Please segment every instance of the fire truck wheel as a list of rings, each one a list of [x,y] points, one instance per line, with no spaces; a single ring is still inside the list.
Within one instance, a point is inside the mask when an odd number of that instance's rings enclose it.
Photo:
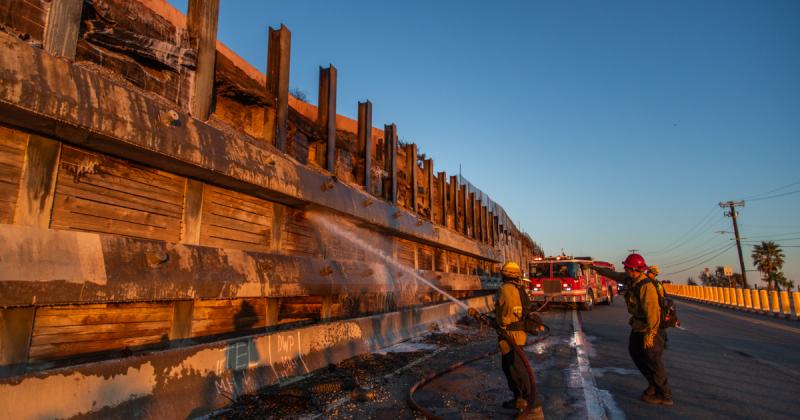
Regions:
[[[603,302],[604,305],[611,305],[613,302],[613,292],[611,288],[608,288],[607,292],[607,296],[605,300]]]
[[[586,301],[581,303],[581,309],[585,311],[590,311],[593,309],[594,305],[594,300],[595,300],[593,291],[589,289],[586,299]]]

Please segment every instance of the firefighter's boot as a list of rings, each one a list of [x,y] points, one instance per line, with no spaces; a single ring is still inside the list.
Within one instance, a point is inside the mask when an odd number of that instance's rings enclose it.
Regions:
[[[527,408],[528,402],[523,398],[513,398],[509,400],[502,403],[503,408],[511,409],[515,409],[521,411]]]
[[[658,405],[665,405],[669,406],[673,405],[673,401],[671,395],[662,395],[654,394],[652,395],[643,395],[641,399],[649,404]]]
[[[642,396],[654,396],[656,393],[656,389],[654,385],[653,384],[649,384],[649,386],[643,392]]]

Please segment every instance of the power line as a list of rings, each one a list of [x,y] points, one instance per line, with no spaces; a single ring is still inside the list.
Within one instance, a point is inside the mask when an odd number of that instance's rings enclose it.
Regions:
[[[707,245],[715,240],[719,242],[710,246],[715,248],[728,242],[723,238],[713,234],[705,240],[690,248],[688,248],[680,253],[670,256],[663,256],[661,259],[663,263],[668,265],[675,261],[681,260],[708,249]],[[708,234],[712,232],[707,232]]]
[[[800,180],[765,192],[755,194],[748,197],[745,197],[744,200],[752,200],[762,196],[776,192],[787,188],[796,185],[800,184]]]
[[[695,265],[685,269],[678,271],[663,274],[664,276],[678,274],[691,270],[700,266],[708,262],[721,255],[725,252],[731,249],[736,245],[732,244],[731,245],[717,254]]]
[[[712,208],[698,223],[691,228],[683,235],[682,235],[665,247],[658,250],[648,252],[648,254],[659,254],[664,253],[666,249],[671,247],[675,244],[681,241],[684,237],[693,233],[696,228],[706,222],[708,218],[712,216],[716,210],[716,208]]]
[[[674,263],[670,264],[664,264],[664,267],[674,267],[684,265],[705,257],[709,255],[719,251],[725,248],[729,248],[733,245],[729,243],[723,245],[714,249],[712,249],[702,254],[697,255],[693,257]]]
[[[796,190],[788,192],[779,194],[778,194],[757,198],[752,198],[745,201],[758,201],[776,198],[794,194],[800,193],[800,190]]]

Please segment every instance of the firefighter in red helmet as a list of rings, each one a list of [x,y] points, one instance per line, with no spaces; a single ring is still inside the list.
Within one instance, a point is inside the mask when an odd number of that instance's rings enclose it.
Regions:
[[[666,334],[660,324],[661,320],[661,310],[659,302],[659,294],[657,288],[648,278],[647,273],[649,268],[641,254],[632,253],[622,263],[625,269],[624,273],[620,272],[615,272],[605,267],[593,266],[594,270],[602,275],[626,284],[625,300],[630,317],[631,332],[629,338],[629,353],[636,366],[648,382],[648,387],[643,393],[642,398],[646,403],[661,405],[673,405],[671,388],[668,383],[667,372],[662,359],[662,355],[666,340]]]

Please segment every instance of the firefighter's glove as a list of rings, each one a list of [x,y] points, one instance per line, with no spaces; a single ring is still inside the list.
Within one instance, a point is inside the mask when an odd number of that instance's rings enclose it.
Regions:
[[[645,335],[644,340],[644,349],[650,349],[654,347],[654,344],[655,334],[649,333]]]

